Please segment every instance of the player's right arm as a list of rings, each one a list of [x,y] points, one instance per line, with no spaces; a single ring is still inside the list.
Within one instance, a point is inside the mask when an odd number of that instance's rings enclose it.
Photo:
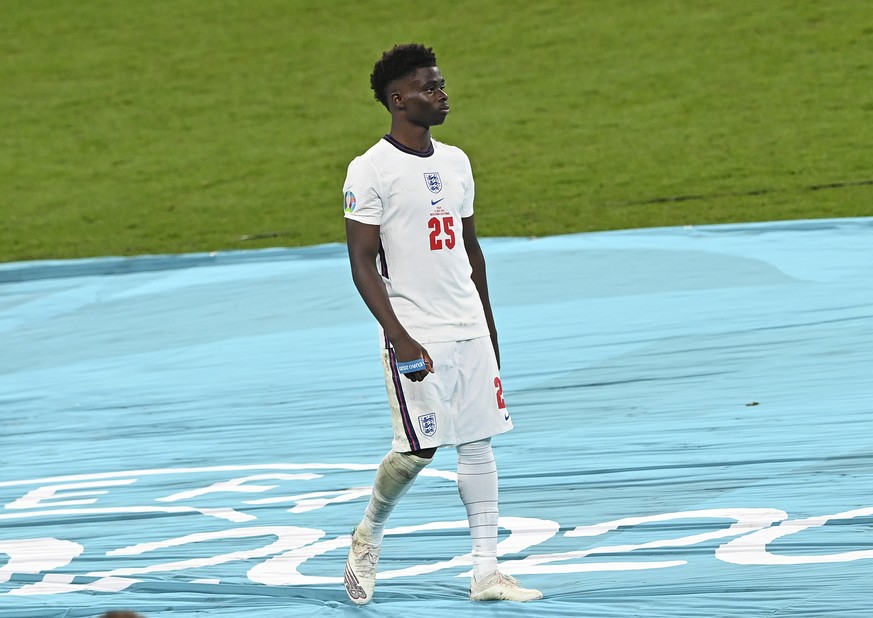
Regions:
[[[398,319],[391,305],[385,285],[376,268],[376,261],[380,243],[380,227],[346,218],[346,236],[353,281],[360,295],[371,312],[382,327],[394,350],[398,362],[412,361],[421,358],[425,359],[426,369],[405,375],[413,381],[421,381],[426,377],[428,372],[433,372],[433,363],[427,351],[411,337]]]

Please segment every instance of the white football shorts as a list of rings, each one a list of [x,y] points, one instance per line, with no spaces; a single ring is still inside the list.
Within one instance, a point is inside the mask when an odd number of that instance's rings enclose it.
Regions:
[[[398,452],[406,452],[441,446],[452,446],[485,439],[510,430],[513,426],[503,395],[503,390],[490,336],[465,341],[423,344],[434,362],[434,372],[420,382],[414,382],[398,372],[393,349],[382,350],[382,357],[389,403],[391,408],[394,438],[391,449]]]

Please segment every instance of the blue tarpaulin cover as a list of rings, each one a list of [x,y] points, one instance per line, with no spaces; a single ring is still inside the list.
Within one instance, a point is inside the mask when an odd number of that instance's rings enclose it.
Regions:
[[[546,595],[535,604],[474,604],[467,600],[470,547],[465,515],[455,484],[454,449],[442,449],[393,513],[383,548],[376,599],[363,609],[351,606],[340,583],[351,531],[363,512],[375,468],[390,445],[390,422],[381,374],[376,325],[352,286],[344,245],[211,254],[0,264],[0,618],[96,616],[111,609],[131,609],[148,616],[276,618],[290,616],[617,616],[762,617],[873,616],[873,218],[639,230],[483,241],[501,345],[505,394],[516,428],[494,440],[501,480],[501,568]]]

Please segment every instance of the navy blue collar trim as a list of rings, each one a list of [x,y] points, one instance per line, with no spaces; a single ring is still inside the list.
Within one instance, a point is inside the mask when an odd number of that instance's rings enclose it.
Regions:
[[[402,144],[389,134],[386,134],[383,138],[399,150],[407,154],[408,154],[424,158],[432,156],[434,153],[434,147],[432,141],[426,151],[420,151],[412,149]]]

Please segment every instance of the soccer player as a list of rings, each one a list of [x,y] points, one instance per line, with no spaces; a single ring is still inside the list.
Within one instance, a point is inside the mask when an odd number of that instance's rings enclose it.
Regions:
[[[496,549],[498,538],[498,476],[490,438],[513,428],[500,382],[498,340],[488,294],[484,258],[476,234],[473,215],[474,183],[469,159],[460,149],[432,140],[430,128],[443,123],[450,109],[444,81],[432,49],[418,44],[405,44],[386,51],[375,65],[370,80],[375,97],[391,114],[391,132],[350,164],[343,188],[348,251],[354,284],[380,326],[383,365],[394,430],[393,447],[380,463],[364,517],[353,532],[344,578],[347,593],[355,604],[366,604],[372,599],[385,523],[396,504],[441,446],[456,446],[458,489],[467,512],[472,544],[473,573],[469,598],[479,601],[496,600],[527,601],[543,597],[539,591],[522,587],[517,580],[498,571]]]

